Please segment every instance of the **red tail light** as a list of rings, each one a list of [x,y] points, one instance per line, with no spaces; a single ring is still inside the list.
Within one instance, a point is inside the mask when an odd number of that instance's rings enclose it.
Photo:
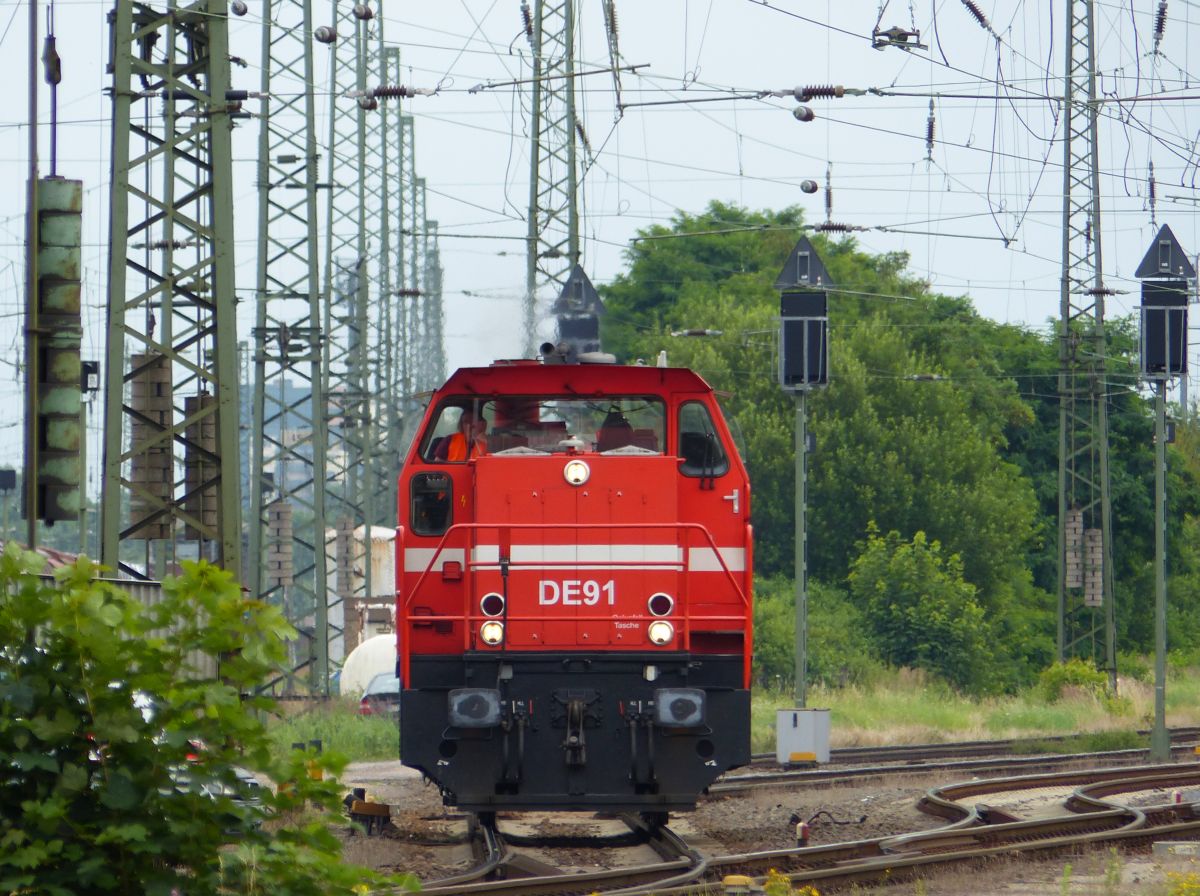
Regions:
[[[360,701],[359,714],[364,715],[371,715],[376,714],[368,699],[364,698]]]

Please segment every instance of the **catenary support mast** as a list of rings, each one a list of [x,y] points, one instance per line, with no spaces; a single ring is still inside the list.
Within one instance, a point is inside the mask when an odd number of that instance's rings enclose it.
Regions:
[[[240,576],[241,547],[238,442],[238,380],[235,312],[230,118],[240,110],[230,91],[230,61],[225,0],[205,0],[163,8],[121,0],[110,15],[114,109],[105,403],[101,560],[111,568],[135,569],[121,562],[121,544],[129,539],[146,541],[145,573],[162,575],[174,560],[190,555],[208,557]]]
[[[322,379],[322,340],[318,229],[318,158],[313,81],[313,20],[311,0],[266,0],[262,28],[262,72],[263,114],[260,125],[258,169],[259,216],[254,357],[254,393],[250,484],[249,583],[252,593],[279,604],[294,624],[311,613],[313,620],[311,645],[303,642],[294,670],[310,669],[310,686],[319,694],[328,693],[326,553],[324,549],[326,424]]]
[[[330,6],[338,39],[331,46],[325,265],[325,338],[324,381],[328,413],[327,492],[326,519],[334,531],[326,533],[328,553],[333,557],[336,573],[330,593],[328,643],[334,656],[344,655],[343,633],[347,608],[371,594],[371,529],[374,477],[369,460],[374,428],[370,373],[372,354],[368,324],[372,291],[377,287],[371,255],[379,249],[367,228],[368,181],[376,183],[378,149],[369,142],[367,116],[377,113],[366,96],[371,57],[378,47],[383,8],[381,4],[334,2]]]
[[[578,210],[577,127],[574,89],[576,0],[537,0],[528,34],[533,53],[530,111],[530,197],[528,215],[525,315],[526,352],[530,357],[537,351],[538,297],[559,295],[567,277],[580,258]]]
[[[1068,34],[1065,83],[1062,260],[1059,335],[1059,378],[1060,418],[1058,574],[1058,658],[1084,656],[1102,662],[1115,686],[1115,639],[1106,375],[1105,298],[1110,293],[1103,281],[1097,125],[1100,101],[1095,70],[1094,0],[1066,0]]]

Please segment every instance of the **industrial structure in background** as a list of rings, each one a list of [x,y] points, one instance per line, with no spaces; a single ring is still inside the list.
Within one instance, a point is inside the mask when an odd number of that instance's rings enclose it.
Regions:
[[[1068,25],[1065,82],[1062,259],[1060,295],[1058,395],[1060,400],[1058,547],[1058,622],[1057,649],[1059,661],[1078,656],[1093,660],[1108,672],[1113,689],[1116,685],[1115,612],[1113,586],[1111,493],[1110,489],[1105,318],[1105,300],[1113,292],[1104,284],[1102,259],[1098,119],[1101,99],[1096,86],[1094,0],[1066,0]]]

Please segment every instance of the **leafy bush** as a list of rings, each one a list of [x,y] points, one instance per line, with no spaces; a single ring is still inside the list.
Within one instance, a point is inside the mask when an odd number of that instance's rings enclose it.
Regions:
[[[1077,689],[1101,699],[1107,692],[1108,684],[1107,675],[1090,662],[1079,658],[1072,658],[1063,663],[1056,662],[1044,670],[1039,676],[1038,691],[1047,702],[1055,702],[1062,698],[1068,688]]]
[[[368,870],[341,864],[339,843],[332,830],[340,791],[331,776],[320,782],[307,774],[306,760],[335,773],[342,763],[335,757],[287,753],[277,760],[257,713],[271,710],[271,700],[243,696],[282,665],[285,639],[295,635],[278,610],[244,596],[228,574],[207,564],[184,563],[184,575],[164,583],[161,603],[144,607],[112,584],[94,581],[99,568],[86,559],[56,572],[53,583],[37,575],[43,559],[9,544],[0,557],[0,758],[0,892],[202,894],[349,894],[383,880]],[[203,679],[188,661],[198,654],[220,658],[219,679]],[[251,789],[237,772],[247,768],[272,785]]]
[[[991,670],[984,658],[988,656],[991,627],[982,608],[975,599],[975,587],[963,579],[962,560],[956,555],[944,555],[940,542],[928,540],[924,532],[917,532],[909,542],[893,531],[882,537],[872,523],[865,543],[849,574],[850,594],[864,615],[874,643],[884,659],[894,665],[926,669],[940,675],[956,687],[975,693],[985,692],[993,686]]]
[[[886,668],[874,655],[861,613],[851,604],[842,590],[810,580],[808,607],[808,683],[834,687],[867,683],[880,677]],[[754,677],[760,684],[773,688],[786,689],[793,685],[795,665],[795,584],[789,577],[778,576],[755,580],[755,638]]]
[[[1151,682],[1153,678],[1153,670],[1150,659],[1140,654],[1120,652],[1117,658],[1117,667],[1121,675],[1140,682]]]

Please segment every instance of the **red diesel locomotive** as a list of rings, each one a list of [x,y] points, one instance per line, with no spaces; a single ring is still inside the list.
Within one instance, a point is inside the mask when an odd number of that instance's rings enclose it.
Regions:
[[[694,807],[697,796],[721,773],[749,762],[752,581],[749,479],[710,387],[692,371],[677,368],[512,361],[459,370],[434,394],[400,476],[396,554],[402,760],[437,783],[447,804],[482,813],[505,809],[636,810],[655,816]]]

